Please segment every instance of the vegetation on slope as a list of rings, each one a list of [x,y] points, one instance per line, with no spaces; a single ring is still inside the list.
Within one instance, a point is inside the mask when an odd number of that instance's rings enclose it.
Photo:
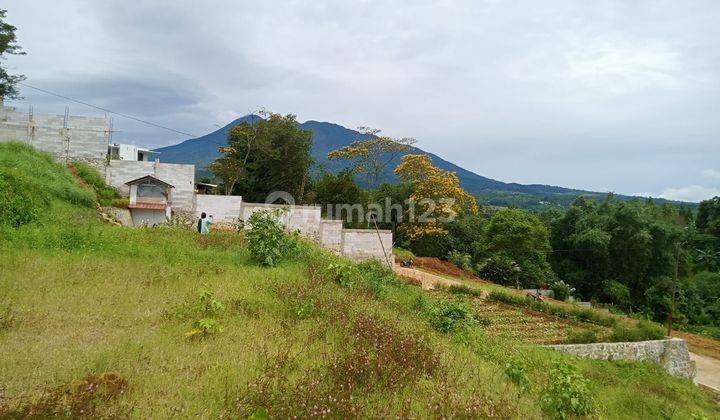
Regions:
[[[253,261],[242,232],[216,232],[206,237],[178,227],[126,229],[102,224],[88,204],[63,194],[50,194],[35,219],[14,227],[5,223],[0,248],[0,301],[9,314],[0,325],[0,387],[0,417],[219,417],[245,417],[263,410],[272,417],[507,417],[528,418],[596,415],[602,417],[718,417],[720,411],[708,396],[690,382],[667,376],[658,365],[582,360],[484,333],[483,322],[475,317],[464,297],[426,295],[418,288],[402,283],[380,264],[353,264],[303,242],[274,267],[260,267]],[[92,193],[77,186],[71,175],[44,155],[19,148],[43,167],[21,165],[20,174],[39,183],[34,173],[54,172],[59,188],[92,197]],[[6,162],[19,146],[0,145],[0,162]],[[13,202],[15,196],[4,193],[0,203]]]

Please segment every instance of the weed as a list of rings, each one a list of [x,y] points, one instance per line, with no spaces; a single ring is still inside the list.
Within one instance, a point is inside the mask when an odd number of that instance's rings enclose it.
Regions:
[[[548,383],[543,392],[541,398],[544,410],[554,418],[565,419],[571,416],[586,416],[592,414],[595,410],[595,404],[593,396],[589,387],[589,381],[582,376],[575,368],[570,365],[561,363],[556,363],[550,371],[549,376]]]
[[[276,209],[271,211],[265,210],[253,212],[248,221],[250,228],[246,235],[248,242],[248,246],[252,259],[261,266],[267,266],[272,267],[277,265],[280,261],[288,256],[292,250],[293,242],[284,232],[284,228],[279,220],[283,214],[282,209]]]
[[[444,333],[449,333],[464,332],[471,327],[477,324],[472,311],[470,307],[467,303],[449,300],[440,300],[429,305],[426,309],[426,314],[429,320],[430,325],[437,330]]]
[[[4,302],[0,302],[0,333],[1,333],[10,329],[12,325],[15,320],[15,316],[10,303]]]
[[[569,331],[565,340],[565,343],[570,344],[579,344],[594,343],[598,342],[598,338],[596,332],[592,330],[588,329],[582,329],[580,330],[573,330]]]
[[[509,379],[523,391],[526,391],[530,389],[530,380],[528,376],[526,371],[525,364],[517,360],[512,360],[505,364],[505,372]]]
[[[361,277],[359,271],[355,265],[349,262],[338,260],[340,261],[328,264],[324,271],[325,277],[330,280],[341,286],[351,288],[356,285]]]
[[[66,386],[48,392],[35,402],[15,408],[0,405],[0,418],[96,418],[105,417],[109,418],[126,417],[130,414],[119,411],[116,407],[112,407],[112,403],[126,392],[128,388],[128,382],[116,373],[104,373],[100,375],[90,375],[82,379],[73,381]]]
[[[482,290],[475,288],[470,287],[462,284],[458,285],[453,284],[448,287],[448,291],[451,293],[465,295],[475,297],[481,297],[483,294]]]
[[[612,333],[609,338],[610,341],[615,342],[627,342],[664,339],[665,335],[664,330],[658,325],[645,320],[641,320],[634,326],[618,325],[614,327]]]

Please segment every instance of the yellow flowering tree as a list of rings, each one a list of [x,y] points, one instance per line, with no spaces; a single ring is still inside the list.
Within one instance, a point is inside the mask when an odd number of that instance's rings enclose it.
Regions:
[[[405,227],[407,236],[412,240],[417,240],[423,237],[433,235],[444,235],[448,232],[441,223],[454,219],[457,215],[466,213],[477,214],[478,208],[475,198],[460,187],[458,176],[453,172],[443,170],[434,166],[430,157],[424,154],[410,154],[402,157],[402,161],[394,171],[400,179],[413,185],[413,191],[409,198],[415,203],[415,209],[409,224]]]
[[[410,138],[395,139],[387,136],[378,136],[381,130],[364,127],[359,127],[358,129],[366,139],[362,140],[358,140],[345,147],[329,152],[327,156],[329,160],[335,160],[337,159],[350,161],[354,171],[365,174],[368,185],[372,188],[376,186],[381,175],[389,163],[401,153],[410,149],[417,140]]]

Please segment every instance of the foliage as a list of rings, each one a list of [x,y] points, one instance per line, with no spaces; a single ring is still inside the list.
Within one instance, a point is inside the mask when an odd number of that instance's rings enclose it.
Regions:
[[[565,343],[570,344],[580,344],[595,343],[599,341],[596,332],[590,329],[580,329],[578,330],[571,330],[568,334],[566,338]]]
[[[411,138],[406,138],[396,139],[385,136],[377,136],[381,130],[364,127],[358,127],[363,139],[355,141],[349,145],[333,151],[329,152],[327,156],[328,160],[334,160],[336,159],[347,160],[351,162],[351,171],[365,174],[368,185],[372,188],[376,187],[379,179],[390,162],[403,152],[410,150],[416,140]]]
[[[124,209],[128,208],[129,204],[129,198],[115,198],[110,202],[110,206],[118,208],[122,208]]]
[[[512,286],[520,288],[519,277],[522,270],[516,262],[508,256],[500,254],[501,255],[494,255],[485,259],[477,265],[476,271],[481,278],[494,282],[498,284]]]
[[[289,236],[285,234],[283,226],[280,220],[284,213],[282,209],[276,209],[274,210],[264,210],[255,212],[248,218],[248,224],[250,227],[246,234],[250,254],[253,260],[262,266],[275,266],[284,259],[288,257],[294,246],[294,240]]]
[[[575,289],[570,286],[562,280],[557,280],[552,284],[551,288],[553,292],[555,300],[566,301],[569,296],[573,293]]]
[[[485,252],[497,257],[502,256],[517,263],[520,270],[516,276],[523,287],[533,287],[550,283],[554,278],[553,274],[547,259],[550,248],[548,231],[538,218],[526,212],[516,209],[502,209],[493,214],[487,224],[485,232]]]
[[[354,265],[346,261],[337,261],[339,262],[330,263],[325,269],[325,275],[340,286],[349,287],[355,286],[360,277],[360,273]]]
[[[263,202],[270,192],[285,191],[299,201],[303,200],[309,176],[308,171],[311,161],[310,151],[312,135],[310,131],[299,129],[295,115],[283,115],[267,112],[261,112],[262,117],[250,122],[242,122],[228,131],[228,145],[219,148],[220,156],[206,168],[222,180],[226,194],[231,194],[237,190],[242,191],[243,198],[247,197],[248,201]]]
[[[641,319],[635,326],[629,326],[621,324],[614,326],[612,334],[609,338],[610,341],[615,342],[630,342],[652,340],[656,340],[665,338],[665,333],[662,327],[656,324]]]
[[[473,272],[472,261],[470,254],[463,253],[459,251],[454,250],[450,251],[446,259],[456,266],[466,271]]]
[[[448,291],[453,294],[466,295],[476,297],[481,297],[484,293],[479,289],[470,287],[462,284],[458,285],[453,284],[448,287]]]
[[[0,60],[6,59],[5,54],[18,55],[24,55],[25,53],[19,45],[18,45],[15,32],[16,28],[5,21],[7,10],[0,9]],[[7,69],[3,66],[0,66],[0,98],[13,99],[20,99],[19,92],[16,85],[24,80],[26,76],[20,75],[12,75],[7,73]]]
[[[478,210],[476,199],[460,187],[459,180],[455,173],[442,170],[432,165],[431,159],[428,155],[420,154],[410,154],[402,157],[402,161],[394,171],[400,179],[413,185],[413,191],[410,197],[416,204],[414,221],[405,227],[407,236],[413,241],[424,236],[442,236],[447,234],[447,229],[443,227],[442,222],[453,220],[457,216],[467,213],[476,214]]]
[[[511,360],[505,364],[505,373],[512,382],[519,387],[522,391],[529,391],[531,383],[528,377],[526,368],[524,363],[519,360],[515,359]]]
[[[84,162],[79,161],[75,161],[71,163],[78,176],[95,191],[99,205],[105,207],[112,205],[112,202],[120,197],[119,193],[113,188],[107,185],[104,179],[98,170],[92,166]]]
[[[470,306],[466,303],[453,300],[439,300],[428,305],[425,311],[431,326],[437,330],[444,333],[462,333],[466,331],[477,323],[475,319]]]
[[[364,220],[364,215],[359,212],[354,212],[349,209],[341,208],[339,214],[335,211],[338,205],[348,204],[351,205],[365,205],[368,201],[368,195],[366,191],[361,188],[355,183],[353,173],[349,170],[344,170],[337,174],[337,175],[327,171],[323,171],[319,177],[313,184],[312,188],[315,195],[315,203],[321,205],[324,218],[328,216],[328,206],[332,212],[332,218],[337,219],[341,219],[347,222],[346,224],[351,226],[356,225],[362,220]]]
[[[594,397],[590,389],[590,382],[580,374],[570,364],[558,363],[550,370],[548,384],[544,390],[542,397],[545,411],[554,418],[565,419],[569,417],[590,415],[596,410]]]

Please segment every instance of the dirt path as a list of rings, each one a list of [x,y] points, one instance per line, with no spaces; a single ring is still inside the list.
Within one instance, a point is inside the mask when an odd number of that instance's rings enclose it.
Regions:
[[[714,389],[716,392],[720,393],[720,360],[690,352],[690,356],[691,360],[695,361],[697,369],[697,379],[698,383]]]
[[[401,277],[415,281],[420,283],[421,287],[426,290],[432,289],[439,284],[444,286],[461,285],[459,281],[452,280],[447,278],[411,268],[396,265],[394,268],[395,273]]]

